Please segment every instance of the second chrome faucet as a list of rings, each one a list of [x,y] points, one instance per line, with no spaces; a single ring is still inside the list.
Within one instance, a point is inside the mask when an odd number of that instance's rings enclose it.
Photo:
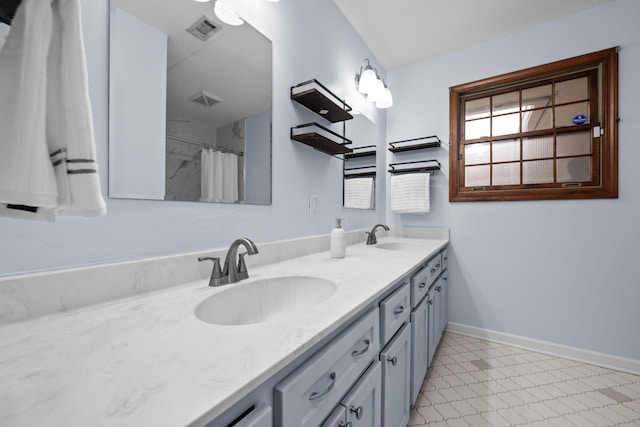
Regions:
[[[212,260],[214,264],[210,280],[208,285],[215,287],[238,282],[249,277],[248,272],[244,258],[245,254],[253,255],[259,252],[257,247],[254,242],[247,238],[241,238],[236,240],[230,245],[225,258],[224,266],[221,270],[220,263],[220,258],[208,257],[199,257],[197,261]],[[238,250],[240,246],[244,246],[247,252],[238,254]],[[236,264],[236,257],[239,257],[238,261]]]
[[[389,231],[389,227],[387,225],[383,224],[376,224],[369,233],[368,231],[367,234],[367,239],[366,244],[368,245],[372,245],[377,244],[377,238],[375,233],[378,227],[384,228],[387,231]]]

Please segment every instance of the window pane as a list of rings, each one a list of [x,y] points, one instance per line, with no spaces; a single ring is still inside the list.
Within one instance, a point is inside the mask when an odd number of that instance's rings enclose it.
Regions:
[[[490,166],[486,165],[481,166],[465,166],[465,186],[467,187],[490,186]]]
[[[543,107],[551,106],[552,95],[552,88],[551,84],[547,84],[549,85],[540,86],[528,89],[522,90],[522,110],[530,110]]]
[[[522,116],[522,131],[525,132],[552,128],[552,108],[545,108],[545,109],[529,111],[523,111]]]
[[[557,135],[557,156],[561,157],[566,156],[572,156],[588,154],[592,154],[592,144],[591,131],[587,130],[587,131],[564,133]]]
[[[519,97],[519,91],[515,91],[507,93],[498,95],[492,97],[492,115],[497,115],[518,112],[520,111],[519,104],[520,106]]]
[[[520,158],[520,143],[518,138],[513,140],[495,141],[492,143],[493,155],[492,160],[495,164],[495,162],[501,162],[519,160]]]
[[[513,114],[509,114],[502,116],[493,117],[492,131],[492,135],[496,136],[519,133],[520,132],[519,113],[515,113]]]
[[[560,159],[557,160],[557,174],[558,182],[576,182],[591,181],[592,169],[592,160],[591,156],[585,156],[583,157],[576,157]]]
[[[554,183],[553,166],[553,160],[542,160],[540,161],[529,161],[523,163],[523,183],[527,184],[550,183]]]
[[[492,185],[516,185],[520,184],[520,163],[505,163],[493,165],[493,170]]]
[[[490,97],[478,99],[465,102],[465,120],[469,120],[482,118],[490,116]]]
[[[477,139],[485,137],[489,138],[490,132],[490,120],[489,118],[483,119],[465,122],[465,139],[468,140]]]
[[[490,143],[485,143],[468,144],[464,146],[465,152],[465,164],[468,165],[486,163],[490,163]]]
[[[572,104],[556,107],[556,127],[562,127],[573,126],[578,124],[582,124],[580,118],[577,116],[584,116],[587,118],[586,123],[589,123],[589,103],[587,102],[578,103]],[[574,124],[574,119],[577,121]]]
[[[553,135],[547,135],[549,136],[532,137],[523,139],[523,159],[536,159],[553,157]]]
[[[581,77],[583,78],[574,79],[556,83],[555,88],[555,104],[559,104],[589,99],[588,92],[588,77]]]

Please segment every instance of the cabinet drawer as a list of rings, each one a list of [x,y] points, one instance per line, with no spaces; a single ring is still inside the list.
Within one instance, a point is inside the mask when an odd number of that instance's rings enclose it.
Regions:
[[[382,407],[383,427],[406,427],[408,423],[410,414],[410,359],[411,355],[410,328],[407,323],[401,330],[384,349],[380,354],[380,360],[382,364],[382,384],[383,392]]]
[[[445,248],[442,252],[442,271],[444,271],[447,269],[448,265],[448,248]]]
[[[432,285],[438,277],[442,269],[442,260],[441,253],[440,253],[430,260],[427,265],[428,282],[428,286]]]
[[[240,420],[232,425],[235,427],[272,427],[272,411],[271,407],[265,404],[261,404]]]
[[[372,309],[361,319],[338,336],[281,382],[274,389],[275,424],[280,427],[318,426],[329,415],[340,399],[367,367],[380,348],[379,333],[379,309]]]
[[[429,288],[428,279],[428,271],[429,271],[427,267],[423,267],[423,268],[414,274],[411,278],[411,283],[410,281],[411,289],[411,307],[415,308],[417,305],[424,297],[427,293]]]
[[[393,336],[408,319],[411,311],[410,300],[410,290],[408,284],[405,284],[392,294],[386,298],[380,303],[381,321],[382,345],[388,342]]]

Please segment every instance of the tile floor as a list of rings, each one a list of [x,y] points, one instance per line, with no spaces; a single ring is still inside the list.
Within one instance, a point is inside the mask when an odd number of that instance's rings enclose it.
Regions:
[[[640,376],[620,372],[457,334],[445,332],[411,415],[409,426],[449,427],[467,426],[478,427],[524,426],[579,427],[604,426],[640,426]]]

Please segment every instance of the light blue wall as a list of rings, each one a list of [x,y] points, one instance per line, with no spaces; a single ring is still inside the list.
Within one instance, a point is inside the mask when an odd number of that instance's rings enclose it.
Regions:
[[[464,324],[636,359],[640,359],[640,340],[638,336],[640,291],[639,249],[640,239],[640,168],[637,163],[640,156],[640,110],[637,105],[640,94],[640,30],[637,19],[640,15],[640,2],[634,0],[618,1],[527,30],[389,72],[389,85],[394,94],[395,105],[388,113],[388,139],[393,140],[437,133],[444,141],[448,141],[449,87],[487,77],[620,45],[619,70],[619,163],[620,199],[614,200],[448,203],[448,177],[442,173],[435,175],[432,190],[432,214],[425,217],[388,214],[389,222],[398,225],[442,225],[450,227],[453,257],[450,267],[450,320]],[[446,146],[434,152],[448,170],[448,150]]]
[[[366,228],[384,219],[384,205],[369,213],[342,209],[342,162],[289,139],[289,127],[318,119],[289,99],[289,86],[316,77],[340,96],[357,101],[353,80],[362,60],[372,55],[332,1],[303,0],[272,2],[251,0],[228,0],[241,15],[273,41],[274,86],[273,121],[273,197],[271,206],[244,206],[154,201],[108,200],[108,216],[95,219],[61,218],[55,223],[36,223],[0,218],[0,275],[46,270],[225,247],[235,238],[245,236],[261,242],[329,233],[337,216],[347,217],[346,229]],[[83,21],[98,158],[104,194],[107,194],[108,119],[108,4],[106,0],[82,0]],[[320,195],[319,216],[311,219],[308,214],[309,194]],[[383,112],[373,111],[379,126],[380,153],[386,130]],[[383,174],[384,159],[380,155],[379,173]]]

